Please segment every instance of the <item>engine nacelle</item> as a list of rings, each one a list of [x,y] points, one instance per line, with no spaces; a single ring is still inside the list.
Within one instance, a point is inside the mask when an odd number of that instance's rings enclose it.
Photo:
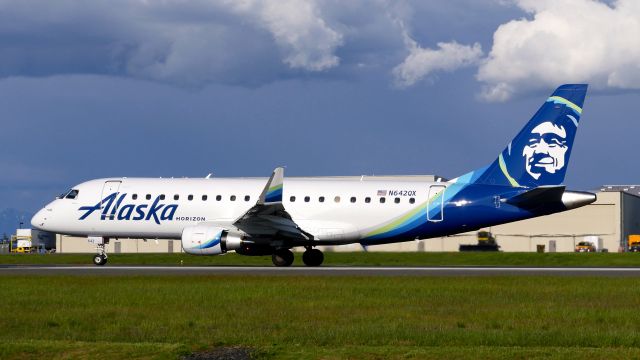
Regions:
[[[197,255],[215,255],[225,253],[230,250],[235,250],[241,248],[244,237],[240,234],[232,233],[223,228],[205,224],[187,227],[183,231],[181,241],[182,247],[186,253]]]

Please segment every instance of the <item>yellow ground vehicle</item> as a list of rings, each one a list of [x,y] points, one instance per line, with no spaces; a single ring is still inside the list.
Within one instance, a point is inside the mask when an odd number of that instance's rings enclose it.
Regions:
[[[575,248],[575,252],[595,252],[596,250],[595,246],[592,242],[582,241],[578,243]]]
[[[11,237],[11,241],[10,252],[13,253],[30,253],[34,250],[32,244],[32,240],[30,230],[28,232],[24,229],[18,229],[17,235]]]
[[[640,252],[640,235],[629,235],[628,238],[628,251],[631,252]]]
[[[468,251],[499,251],[500,248],[491,232],[485,231],[478,231],[477,236],[478,244],[461,244],[459,247],[459,251],[463,252]]]

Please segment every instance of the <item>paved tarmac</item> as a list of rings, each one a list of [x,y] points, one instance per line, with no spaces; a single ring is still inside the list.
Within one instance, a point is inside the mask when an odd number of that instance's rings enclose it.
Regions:
[[[150,275],[246,275],[269,276],[426,276],[499,276],[503,275],[514,276],[581,276],[640,277],[640,268],[605,268],[525,267],[345,267],[296,267],[280,268],[276,267],[218,266],[120,266],[116,265],[96,266],[36,266],[14,265],[0,265],[0,276],[15,275]]]

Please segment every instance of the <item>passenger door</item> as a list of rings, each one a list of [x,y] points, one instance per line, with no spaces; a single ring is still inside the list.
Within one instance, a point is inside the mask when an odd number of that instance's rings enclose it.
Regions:
[[[113,205],[110,212],[109,217],[113,219],[113,214],[117,214],[117,203],[116,198],[119,191],[119,188],[121,184],[121,181],[109,180],[111,181],[106,181],[103,187],[101,195],[101,210],[108,206],[110,201]],[[115,193],[117,193],[115,197],[109,201],[105,201],[105,198]]]
[[[431,222],[439,222],[444,220],[444,195],[446,186],[442,185],[432,185],[429,187],[429,191],[428,195],[429,197],[427,209],[427,220]]]

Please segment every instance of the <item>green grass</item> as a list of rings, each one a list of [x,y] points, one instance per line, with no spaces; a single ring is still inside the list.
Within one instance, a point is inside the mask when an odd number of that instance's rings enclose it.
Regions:
[[[623,359],[640,357],[640,316],[637,310],[640,297],[640,278],[562,277],[425,277],[197,276],[3,276],[0,282],[0,358],[175,358],[190,351],[227,346],[247,346],[256,350],[256,357],[266,359],[434,359],[438,358],[473,359],[553,358],[558,359]]]
[[[8,339],[0,347],[0,358],[5,359],[68,359],[72,358],[95,359],[119,359],[123,358],[134,359],[176,359],[181,355],[189,353],[183,345],[177,344],[153,343],[127,343],[105,342],[98,341],[94,342],[87,342],[56,340],[22,340]]]
[[[561,266],[594,267],[606,266],[619,267],[633,267],[640,266],[640,253],[634,253],[522,253],[461,253],[457,252],[445,253],[424,252],[398,253],[366,252],[354,252],[342,253],[326,252],[324,265],[346,266],[351,265],[396,266]],[[109,254],[109,265],[250,265],[271,266],[271,260],[269,256],[250,257],[230,253],[222,256],[197,256],[185,254]],[[14,254],[10,255],[0,255],[0,264],[91,264],[92,254],[49,254],[45,255],[27,254]],[[302,266],[301,253],[297,253],[294,265]]]

